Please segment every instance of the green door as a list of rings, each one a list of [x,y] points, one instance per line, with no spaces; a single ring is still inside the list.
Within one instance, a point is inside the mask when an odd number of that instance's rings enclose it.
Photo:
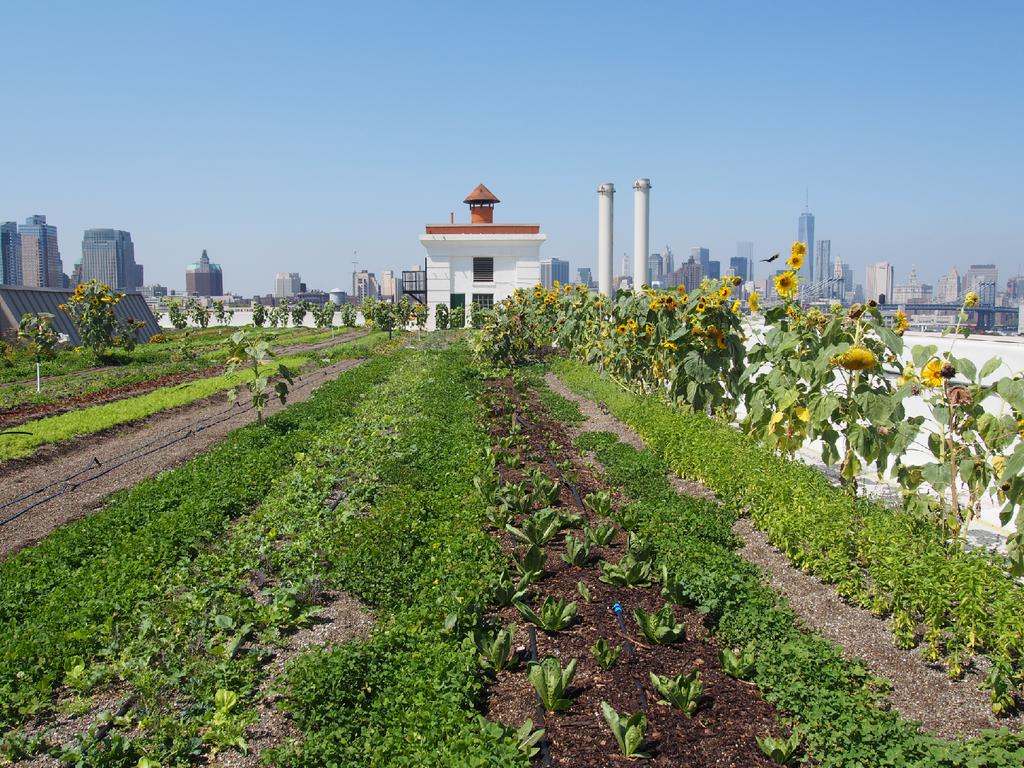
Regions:
[[[463,293],[450,294],[450,306],[452,309],[460,307],[465,307],[465,294]]]

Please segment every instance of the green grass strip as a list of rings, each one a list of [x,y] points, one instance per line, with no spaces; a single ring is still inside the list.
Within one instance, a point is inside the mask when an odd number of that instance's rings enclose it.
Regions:
[[[160,389],[132,398],[128,398],[37,420],[18,427],[18,431],[29,431],[29,435],[12,434],[0,438],[0,462],[32,455],[40,446],[62,442],[142,419],[160,412],[192,403],[251,381],[253,377],[251,371],[239,370],[234,372]],[[273,360],[274,367],[279,363],[295,369],[312,360],[312,354],[303,354]]]

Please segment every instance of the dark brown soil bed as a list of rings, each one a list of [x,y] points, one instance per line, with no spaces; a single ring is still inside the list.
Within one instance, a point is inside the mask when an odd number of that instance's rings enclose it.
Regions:
[[[548,634],[536,629],[537,658],[554,655],[563,666],[575,657],[578,670],[568,695],[574,703],[567,711],[543,714],[551,765],[577,768],[638,764],[623,757],[601,711],[602,700],[624,715],[643,710],[648,720],[645,748],[653,757],[639,764],[658,766],[773,766],[758,748],[755,736],[785,735],[777,712],[762,699],[754,684],[728,677],[722,670],[718,657],[719,647],[696,612],[674,605],[674,617],[686,625],[686,639],[671,645],[654,645],[641,634],[631,613],[635,607],[654,612],[666,603],[657,585],[641,588],[616,588],[600,581],[600,560],[618,561],[626,550],[626,533],[620,529],[611,545],[593,548],[588,567],[571,566],[563,560],[565,531],[548,543],[546,571],[529,596],[529,604],[536,609],[546,597],[563,598],[578,603],[576,622],[564,631]],[[550,478],[569,479],[581,498],[600,489],[612,492],[615,507],[626,500],[606,486],[586,466],[564,432],[550,424],[538,399],[531,393],[522,396],[507,379],[491,383],[491,433],[495,440],[508,436],[514,421],[520,426],[522,438],[516,448],[524,462],[515,469],[499,463],[499,472],[505,482],[519,482],[529,469],[543,469]],[[500,673],[490,687],[485,715],[514,727],[531,718],[538,725],[538,698],[526,675],[530,625],[515,607],[504,607],[492,615],[497,624],[517,624],[516,645],[523,648],[524,662],[515,670]],[[699,669],[705,693],[693,718],[674,708],[657,703],[661,697],[649,682],[649,672],[670,677]],[[599,666],[590,648],[600,638],[624,648],[618,662],[607,672]],[[581,514],[589,525],[609,521],[596,519],[564,482],[559,507],[563,512]],[[511,534],[495,531],[504,551],[509,553],[517,546]],[[591,600],[587,603],[578,592],[579,581],[587,585]],[[618,603],[622,610],[624,632],[612,607]],[[582,532],[569,530],[580,539]]]

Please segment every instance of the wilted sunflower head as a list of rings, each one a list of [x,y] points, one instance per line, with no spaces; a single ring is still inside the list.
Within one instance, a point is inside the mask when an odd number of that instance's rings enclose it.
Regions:
[[[760,295],[755,291],[750,294],[748,298],[748,306],[751,311],[755,313],[759,311],[760,307]]]
[[[834,358],[834,362],[844,369],[852,371],[856,371],[868,369],[875,367],[878,362],[877,358],[874,352],[863,346],[858,345],[851,348],[841,355]]]
[[[975,307],[979,302],[979,297],[978,293],[974,291],[971,291],[966,294],[964,302],[964,307]]]

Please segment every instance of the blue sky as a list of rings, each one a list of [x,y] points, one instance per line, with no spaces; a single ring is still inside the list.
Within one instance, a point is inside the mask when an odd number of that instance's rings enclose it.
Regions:
[[[899,2],[615,3],[585,2],[448,3],[21,3],[5,7],[0,64],[6,90],[0,128],[0,221],[42,213],[57,225],[67,272],[80,255],[81,232],[89,226],[130,229],[149,281],[183,288],[183,267],[205,248],[224,267],[227,290],[268,293],[277,270],[299,271],[312,288],[350,287],[353,251],[366,269],[398,269],[423,260],[417,237],[426,223],[468,216],[460,200],[481,180],[501,198],[496,220],[540,223],[548,238],[541,254],[568,259],[575,267],[596,265],[597,183],[616,183],[616,259],[632,248],[632,180],[651,177],[652,248],[669,243],[678,256],[701,244],[727,262],[738,240],[753,240],[759,257],[789,246],[808,187],[819,236],[854,266],[858,283],[869,261],[892,260],[900,283],[913,263],[925,278],[974,262],[997,262],[1001,283],[1024,262],[1024,48],[1021,44],[1024,2]]]

